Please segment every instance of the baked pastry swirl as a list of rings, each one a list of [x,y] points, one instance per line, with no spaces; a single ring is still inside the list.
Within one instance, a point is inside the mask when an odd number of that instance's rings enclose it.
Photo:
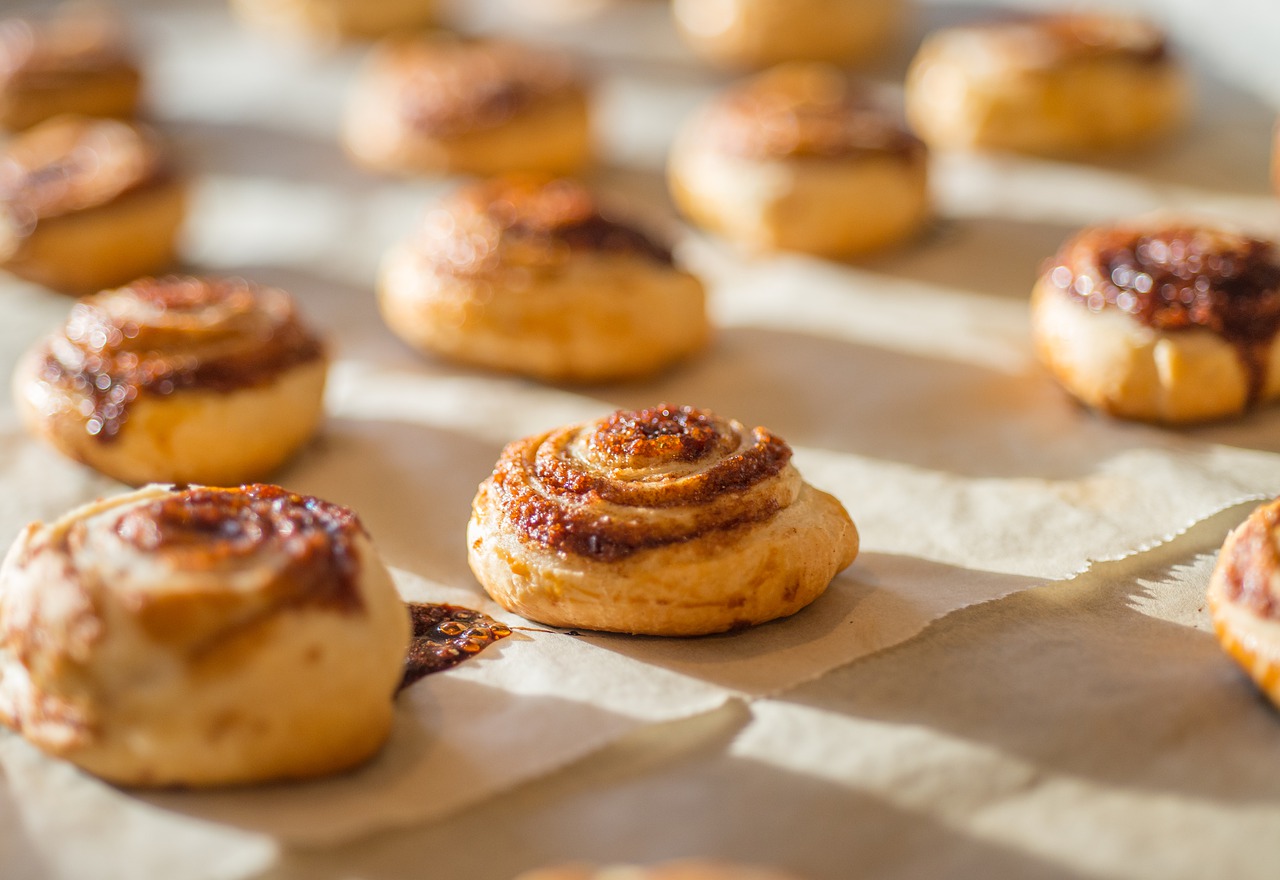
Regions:
[[[1067,242],[1045,269],[1032,294],[1032,332],[1039,357],[1070,393],[1091,406],[1125,418],[1172,423],[1203,421],[1239,414],[1254,405],[1280,397],[1280,351],[1274,344],[1280,325],[1280,254],[1273,243],[1217,228],[1174,220],[1088,228]]]
[[[436,19],[438,0],[231,0],[231,9],[244,24],[268,33],[291,37],[300,37],[323,44],[330,44],[349,39],[377,38],[399,31],[410,31],[430,26]]]
[[[1046,15],[935,31],[925,39],[907,74],[905,95],[907,116],[914,130],[934,148],[1004,150],[1047,155],[1067,155],[1122,150],[1155,141],[1181,123],[1190,99],[1187,77],[1167,45],[1164,34],[1150,22],[1127,15],[1082,13]]]
[[[1228,535],[1221,549],[1207,592],[1207,603],[1217,637],[1227,653],[1245,669],[1270,701],[1280,707],[1280,499],[1260,506],[1239,526]]]
[[[637,411],[621,410],[601,419],[554,430],[509,444],[474,500],[468,534],[470,567],[490,595],[506,609],[544,624],[640,634],[690,636],[742,628],[795,613],[818,597],[836,574],[854,561],[858,546],[857,530],[839,501],[805,483],[791,462],[792,449],[774,434],[694,408],[664,405]]]
[[[0,127],[13,131],[22,130],[55,116],[69,114],[127,119],[135,115],[141,92],[141,75],[116,21],[98,11],[91,11],[80,5],[64,4],[42,18],[11,18],[0,20]]]
[[[66,116],[47,121],[15,137],[0,154],[0,269],[65,292],[83,294],[120,284],[142,275],[164,270],[174,262],[179,228],[185,213],[185,186],[173,170],[156,136],[149,129],[116,120]]]
[[[928,176],[925,146],[864,92],[851,85],[840,71],[826,65],[796,63],[780,66],[734,86],[708,104],[685,125],[671,151],[668,169],[669,186],[676,204],[693,222],[750,248],[795,250],[831,257],[856,256],[911,238],[929,220]]]
[[[458,172],[485,175],[519,172],[572,174],[590,163],[592,150],[587,90],[571,62],[561,54],[509,42],[432,37],[391,39],[377,47],[351,93],[343,125],[343,141],[355,161],[374,170],[409,174]]]
[[[713,4],[703,0],[673,0],[672,13],[682,39],[699,55],[720,64],[760,67],[793,60],[828,61],[842,63],[862,61],[883,51],[901,27],[904,8],[903,0],[719,0]]]
[[[140,280],[129,286],[88,297],[75,304],[63,328],[35,344],[14,372],[14,389],[20,415],[29,430],[65,454],[125,483],[172,482],[235,484],[264,476],[293,455],[315,430],[321,415],[327,360],[322,342],[300,319],[289,295],[239,279],[171,277]]]
[[[696,277],[676,267],[669,249],[622,219],[607,215],[587,187],[570,180],[521,177],[496,179],[462,187],[429,212],[417,232],[386,255],[379,282],[379,305],[389,327],[414,347],[464,363],[518,373],[549,381],[598,381],[638,377],[657,371],[705,346],[709,333],[703,286]]]
[[[133,786],[208,786],[314,776],[353,767],[376,752],[388,735],[410,631],[408,614],[357,516],[346,508],[263,484],[234,489],[152,486],[77,508],[51,524],[32,523],[19,535],[0,568],[0,720],[43,750],[113,782]]]

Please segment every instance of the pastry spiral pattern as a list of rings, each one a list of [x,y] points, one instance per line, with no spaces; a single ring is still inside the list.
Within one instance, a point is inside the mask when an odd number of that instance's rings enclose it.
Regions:
[[[812,601],[857,554],[857,531],[838,500],[807,485],[791,463],[792,449],[776,435],[696,408],[664,405],[637,411],[619,411],[594,422],[568,426],[510,444],[476,497],[469,532],[472,569],[494,598],[509,609],[545,623],[638,633],[690,635],[743,627],[790,614]]]
[[[141,280],[127,287],[85,298],[74,305],[63,327],[35,346],[15,376],[17,396],[28,425],[62,451],[126,482],[175,481],[235,483],[260,476],[284,460],[312,433],[318,419],[326,360],[323,343],[301,320],[291,297],[278,289],[261,287],[240,279],[173,277]],[[184,434],[188,444],[172,442]]]
[[[44,122],[10,140],[0,155],[0,266],[16,275],[62,291],[83,295],[165,269],[174,261],[177,231],[185,215],[185,187],[174,170],[158,137],[148,128],[116,120],[64,115]]]
[[[1245,670],[1271,702],[1280,707],[1280,543],[1280,499],[1259,507],[1227,537],[1220,552],[1207,593],[1207,603],[1217,637],[1224,650]]]
[[[387,735],[409,635],[408,615],[357,516],[345,507],[256,483],[236,489],[153,486],[77,508],[52,524],[33,523],[19,536],[0,569],[0,719],[41,748],[113,781],[131,785],[212,785],[314,775],[348,767],[372,755]]]

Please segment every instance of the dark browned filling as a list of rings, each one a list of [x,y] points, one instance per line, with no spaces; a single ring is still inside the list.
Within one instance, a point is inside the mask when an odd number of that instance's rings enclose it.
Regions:
[[[444,671],[480,653],[485,647],[511,634],[510,628],[480,612],[450,604],[408,603],[412,624],[413,634],[407,654],[400,689],[405,688],[429,674]]]
[[[321,605],[349,613],[363,608],[359,583],[360,561],[355,539],[365,532],[356,514],[347,508],[314,497],[295,494],[274,485],[254,484],[234,489],[198,487],[187,488],[129,511],[115,524],[119,538],[145,552],[162,552],[180,557],[183,569],[195,571],[217,571],[227,564],[269,548],[284,555],[289,562],[277,583],[271,585],[283,604]]]
[[[609,218],[598,212],[589,217],[572,224],[558,227],[550,233],[513,227],[514,231],[536,236],[546,234],[549,240],[562,243],[572,250],[625,254],[641,256],[653,262],[670,266],[675,262],[670,249],[636,228]]]
[[[157,338],[155,348],[140,350],[134,341],[147,330],[127,321],[116,320],[87,300],[74,306],[67,333],[78,354],[79,362],[67,363],[52,348],[45,354],[39,378],[87,399],[91,403],[85,430],[104,443],[117,437],[128,416],[129,407],[142,392],[159,397],[196,389],[224,393],[267,384],[289,369],[324,356],[322,341],[293,318],[261,326],[254,337],[240,340],[235,350],[225,356],[204,360],[183,348],[180,340]],[[229,282],[203,283],[164,279],[141,281],[129,289],[135,297],[149,301],[163,310],[179,312],[194,310],[230,295],[245,294],[252,303],[253,287]]]
[[[639,411],[621,411],[595,424],[585,445],[605,449],[604,474],[590,473],[555,453],[556,434],[545,442],[552,449],[530,451],[526,442],[513,444],[505,450],[490,480],[505,515],[524,539],[548,549],[561,550],[601,561],[619,559],[643,549],[683,542],[713,531],[722,531],[769,518],[779,509],[779,500],[770,494],[755,498],[748,490],[783,471],[792,456],[787,443],[758,427],[753,433],[754,443],[739,451],[736,439],[722,436],[722,422],[709,414],[692,408],[661,407]],[[610,467],[658,467],[664,463],[706,462],[700,471],[675,479],[647,477],[613,479],[606,474]],[[685,508],[679,518],[663,523],[647,520],[645,509]],[[624,505],[636,515],[601,517],[595,506],[602,502]],[[608,449],[618,449],[626,461],[610,461]],[[714,428],[716,436],[706,436],[707,428]]]
[[[422,134],[441,137],[457,137],[473,131],[498,127],[537,102],[579,92],[581,87],[571,64],[561,56],[506,43],[476,41],[402,46],[401,57],[392,61],[402,79],[401,108],[407,123]]]
[[[1197,328],[1212,331],[1236,349],[1249,377],[1249,401],[1256,401],[1264,385],[1271,346],[1280,327],[1280,264],[1273,244],[1262,240],[1205,234],[1193,228],[1175,228],[1146,234],[1124,229],[1103,230],[1081,243],[1069,244],[1047,276],[1053,284],[1093,310],[1115,307],[1156,330],[1173,332]],[[1085,251],[1087,260],[1073,260],[1073,252]]]
[[[924,158],[925,146],[886,110],[876,105],[869,96],[836,79],[816,73],[799,72],[793,80],[784,70],[765,74],[723,95],[708,111],[706,134],[722,153],[749,158],[808,158],[829,159],[868,155],[887,155],[909,160]]]
[[[1277,554],[1274,534],[1280,523],[1280,504],[1272,503],[1252,515],[1240,528],[1234,539],[1231,551],[1222,561],[1225,592],[1227,598],[1263,618],[1274,619],[1280,615],[1280,604],[1271,586],[1272,580],[1280,569],[1280,558]]]

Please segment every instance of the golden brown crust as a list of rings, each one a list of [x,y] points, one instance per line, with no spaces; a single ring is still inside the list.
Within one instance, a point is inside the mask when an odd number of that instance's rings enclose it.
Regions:
[[[261,476],[290,456],[314,429],[320,413],[326,358],[321,340],[301,321],[291,297],[281,291],[233,278],[172,277],[144,280],[76,302],[64,327],[33,347],[14,376],[19,407],[29,428],[68,455],[127,482],[242,482]],[[283,400],[271,401],[275,394],[289,395]]]
[[[491,477],[478,490],[468,531],[470,565],[482,584],[507,609],[553,625],[664,635],[696,635],[748,626],[793,613],[813,601],[857,553],[857,532],[839,501],[806,485],[789,462],[791,453],[785,442],[760,427],[749,431],[740,424],[694,408],[664,405],[644,410],[618,412],[594,422],[569,426],[509,444]]]
[[[135,114],[142,78],[117,22],[110,17],[67,4],[43,19],[12,18],[0,21],[0,125],[11,130],[22,130],[58,114],[76,113],[94,116],[128,118]]]
[[[352,511],[267,485],[227,489],[152,487],[78,508],[51,525],[33,524],[18,538],[0,570],[0,719],[46,751],[112,781],[129,785],[220,785],[311,776],[343,769],[367,759],[386,738],[409,635],[408,614]]]
[[[389,327],[414,347],[461,362],[556,381],[594,382],[647,376],[703,348],[709,335],[704,289],[699,279],[675,266],[669,248],[605,207],[579,182],[541,177],[502,178],[462,187],[430,212],[416,234],[387,253],[379,284],[379,305]]]
[[[833,258],[854,257],[899,244],[917,233],[930,218],[927,157],[923,144],[846,80],[843,72],[825,65],[796,63],[772,69],[715,98],[685,125],[674,144],[668,163],[668,179],[673,199],[682,212],[696,223],[754,250],[799,250]]]
[[[485,175],[519,171],[556,174],[573,173],[589,161],[591,151],[586,86],[568,56],[511,42],[430,37],[390,39],[375,49],[352,94],[344,125],[344,142],[354,159],[376,170],[410,173],[468,172]]]
[[[1207,600],[1215,631],[1225,651],[1242,666],[1272,702],[1280,706],[1280,548],[1277,543],[1280,534],[1280,499],[1260,506],[1226,538],[1210,579]]]
[[[0,266],[17,275],[70,293],[88,293],[166,268],[174,258],[178,230],[185,212],[184,187],[174,172],[157,137],[149,129],[122,121],[65,116],[44,122],[11,140],[0,157]]]
[[[1129,149],[1156,141],[1182,120],[1188,103],[1188,82],[1157,26],[1134,16],[1097,13],[1037,16],[934,31],[924,42],[908,70],[905,107],[913,129],[933,147],[1006,150],[1049,155],[1078,155]]]
[[[1073,394],[1090,404],[1120,415],[1160,421],[1194,421],[1234,414],[1280,393],[1275,339],[1280,327],[1280,262],[1273,243],[1224,230],[1177,221],[1153,221],[1142,224],[1092,227],[1075,236],[1046,264],[1032,300],[1033,326],[1040,355]]]

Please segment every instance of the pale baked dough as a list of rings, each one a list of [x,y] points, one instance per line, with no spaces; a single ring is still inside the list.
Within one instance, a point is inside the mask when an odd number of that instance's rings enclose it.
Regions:
[[[424,229],[386,254],[378,282],[379,306],[387,326],[415,348],[465,364],[516,373],[546,381],[595,382],[644,377],[702,350],[710,335],[703,284],[694,275],[646,251],[565,245],[563,234],[587,223],[603,223],[584,187],[568,181],[534,182],[494,181],[460,193],[428,215]],[[532,222],[543,222],[568,198],[585,201],[581,215],[566,215],[531,230],[505,224],[529,214]],[[457,255],[476,253],[484,259],[456,259]],[[494,204],[506,207],[501,215],[490,212]],[[471,194],[479,195],[481,204],[470,204]],[[627,227],[622,234],[643,236]]]
[[[127,45],[118,21],[93,5],[66,3],[39,17],[0,20],[0,127],[17,132],[59,115],[69,114],[127,119],[134,116],[140,101],[142,75]]]
[[[925,148],[904,132],[880,109],[861,105],[837,71],[817,65],[788,65],[768,72],[712,102],[681,129],[668,159],[668,183],[675,203],[694,223],[752,250],[794,250],[832,258],[856,257],[901,243],[916,235],[932,217]],[[777,132],[798,127],[793,119],[812,113],[821,138],[836,130],[839,141],[818,148],[776,143]],[[738,116],[738,134],[726,138],[724,115],[728,111]],[[762,106],[730,111],[726,103],[744,98]],[[757,101],[752,92],[768,95]]]
[[[901,29],[904,10],[902,0],[674,0],[671,7],[681,37],[698,54],[719,64],[761,67],[776,63],[795,60],[857,62],[883,53]]]
[[[573,174],[590,164],[593,151],[588,93],[567,59],[554,53],[496,41],[461,41],[436,37],[418,37],[388,41],[376,48],[351,92],[342,124],[343,145],[358,164],[376,171],[404,174],[466,173],[485,176],[514,172]],[[434,118],[416,119],[414,114],[423,103],[429,101]]]
[[[666,636],[692,636],[743,628],[796,613],[816,599],[857,554],[859,533],[838,499],[805,483],[791,464],[744,487],[707,496],[683,493],[715,467],[759,443],[759,432],[712,416],[729,445],[720,455],[699,459],[676,453],[613,467],[592,460],[591,436],[610,420],[562,428],[509,445],[493,476],[478,489],[467,531],[469,563],[487,592],[506,609],[535,621],[555,626]],[[530,529],[546,531],[559,509],[589,517],[596,524],[623,524],[641,535],[639,547],[619,555],[596,556],[531,535]],[[618,504],[590,495],[601,488],[595,480],[669,493],[661,506]],[[556,459],[586,479],[581,493],[559,491],[535,473],[536,462]],[[611,419],[647,418],[674,408],[657,408],[636,413],[617,412]],[[769,515],[734,525],[750,509],[769,509]],[[579,525],[578,540],[595,525]]]
[[[1261,360],[1262,380],[1255,400],[1250,400],[1251,377],[1239,349],[1213,330],[1195,326],[1170,331],[1150,326],[1113,305],[1094,309],[1053,282],[1051,268],[1036,282],[1031,299],[1031,329],[1037,355],[1068,392],[1087,405],[1118,417],[1171,424],[1207,421],[1240,414],[1250,406],[1280,399],[1280,346],[1270,344]],[[1064,251],[1069,254],[1078,245],[1068,244]]]
[[[170,482],[232,485],[267,476],[294,455],[315,432],[322,416],[327,360],[316,342],[316,352],[277,369],[269,367],[250,381],[232,388],[183,387],[167,392],[152,386],[136,387],[115,437],[103,438],[92,399],[76,379],[49,373],[50,357],[75,361],[65,329],[38,343],[21,359],[12,379],[18,412],[27,429],[64,454],[124,483]],[[224,309],[215,304],[192,309],[152,310],[129,287],[88,298],[76,309],[95,309],[112,317],[103,324],[131,321],[151,331],[157,347],[146,349],[144,358],[180,364],[179,371],[215,361],[233,364],[237,358],[251,357],[266,328],[295,324],[294,307],[283,292],[262,288],[244,308]],[[314,344],[309,331],[298,331],[307,345]],[[120,379],[117,384],[130,388],[128,380]]]
[[[1053,16],[1037,19],[946,29],[930,33],[911,64],[906,79],[905,103],[909,124],[933,148],[971,150],[1004,150],[1046,155],[1071,155],[1123,150],[1155,142],[1181,124],[1191,100],[1188,79],[1180,64],[1169,54],[1162,34],[1152,25],[1131,17],[1099,15]]]
[[[248,26],[285,37],[301,37],[322,43],[335,43],[343,40],[377,38],[400,31],[411,31],[432,25],[437,17],[438,0],[231,0],[231,7],[237,18]]]
[[[769,868],[734,864],[706,859],[681,859],[653,865],[604,865],[572,864],[538,869],[521,874],[515,880],[796,880],[793,875]]]
[[[84,295],[167,269],[175,262],[187,203],[185,181],[169,167],[162,147],[151,130],[118,121],[65,116],[43,122],[9,142],[0,161],[7,186],[0,187],[0,269],[63,292]],[[49,186],[49,180],[62,180],[57,189]]]
[[[1280,708],[1280,619],[1260,611],[1252,602],[1280,602],[1280,568],[1276,565],[1280,547],[1277,541],[1277,526],[1280,521],[1280,502],[1274,501],[1256,508],[1247,520],[1229,534],[1222,547],[1207,592],[1207,605],[1218,640],[1224,649],[1248,674],[1272,703]],[[1249,596],[1244,588],[1245,583],[1257,595]]]
[[[230,498],[201,509],[221,518],[219,528],[183,527],[181,513],[164,521],[152,512],[179,494],[169,487],[152,486],[75,509],[53,524],[29,524],[10,550],[0,571],[0,719],[41,749],[109,781],[128,786],[209,786],[306,777],[343,770],[367,760],[387,738],[409,637],[408,615],[381,560],[357,521],[344,525],[332,517],[304,498],[281,502],[274,513],[260,508],[250,518],[236,506],[247,490],[185,490]],[[276,527],[277,516],[306,541],[290,543]]]

